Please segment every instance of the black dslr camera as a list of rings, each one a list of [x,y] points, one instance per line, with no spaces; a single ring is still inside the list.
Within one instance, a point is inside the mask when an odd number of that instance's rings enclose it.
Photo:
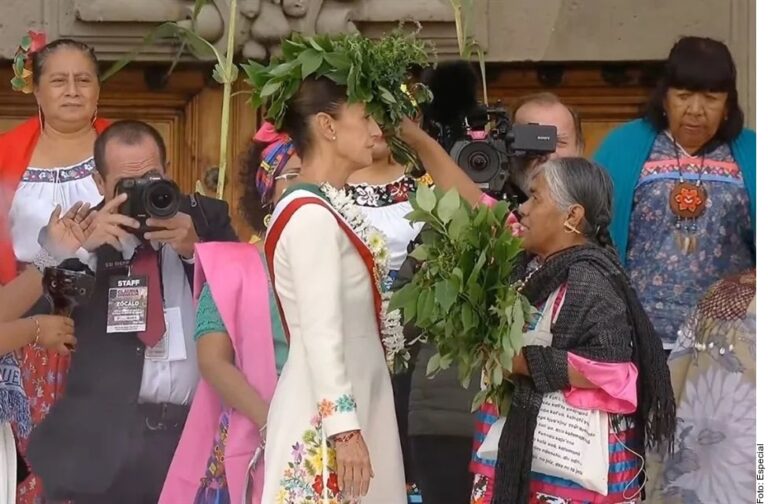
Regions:
[[[177,184],[164,178],[156,171],[150,171],[141,177],[125,178],[118,181],[115,190],[115,196],[123,193],[127,193],[127,199],[119,208],[119,213],[137,220],[140,224],[140,229],[133,231],[140,236],[153,229],[145,224],[148,218],[167,219],[175,216],[179,209],[181,198],[181,194]]]

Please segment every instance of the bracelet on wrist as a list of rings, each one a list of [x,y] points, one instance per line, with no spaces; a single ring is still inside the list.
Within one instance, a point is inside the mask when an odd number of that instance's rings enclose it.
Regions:
[[[359,435],[360,431],[357,430],[335,435],[332,439],[334,443],[345,443],[349,441]]]
[[[34,340],[32,344],[36,346],[40,343],[39,342],[41,331],[40,324],[38,319],[36,316],[30,318],[33,322],[35,326],[35,335]]]

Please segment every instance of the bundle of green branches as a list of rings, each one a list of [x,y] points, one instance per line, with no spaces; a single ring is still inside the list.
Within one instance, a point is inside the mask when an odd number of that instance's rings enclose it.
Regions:
[[[403,117],[416,117],[420,104],[430,101],[432,97],[428,89],[420,83],[411,83],[413,70],[430,66],[430,53],[425,43],[417,39],[415,33],[407,34],[400,29],[374,41],[357,33],[332,36],[324,35],[309,37],[297,34],[282,42],[282,56],[273,59],[268,66],[252,61],[243,65],[247,80],[253,88],[250,102],[255,108],[266,107],[266,118],[280,129],[288,103],[305,79],[324,77],[346,87],[349,103],[364,103],[368,111],[379,124],[389,139],[395,157],[400,163],[415,164],[414,154],[393,134]]]
[[[410,255],[422,264],[410,282],[394,293],[389,309],[402,309],[405,322],[411,322],[420,329],[422,340],[433,344],[438,351],[428,363],[427,374],[432,375],[453,365],[457,366],[462,386],[468,387],[472,376],[482,371],[485,387],[474,397],[473,410],[488,400],[501,407],[507,407],[512,386],[505,376],[512,372],[512,360],[522,347],[524,326],[529,322],[533,311],[527,299],[518,292],[519,282],[513,284],[513,274],[523,252],[520,238],[515,237],[505,223],[509,212],[509,203],[502,201],[491,207],[483,205],[473,207],[459,197],[455,189],[445,193],[420,185],[411,201],[414,210],[406,217],[413,223],[423,223],[422,242]]]

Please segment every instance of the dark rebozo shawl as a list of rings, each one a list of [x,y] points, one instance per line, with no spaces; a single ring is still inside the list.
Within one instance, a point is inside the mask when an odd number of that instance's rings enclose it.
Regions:
[[[533,438],[543,394],[569,388],[567,352],[598,362],[633,362],[638,370],[637,391],[638,407],[634,416],[641,439],[638,446],[659,446],[671,448],[674,435],[676,412],[673,392],[663,347],[613,251],[592,245],[584,245],[570,248],[551,256],[529,279],[522,292],[535,305],[542,303],[561,285],[567,284],[566,294],[556,322],[552,328],[552,347],[530,346],[523,349],[531,377],[515,376],[511,405],[499,444],[493,504],[528,504]]]

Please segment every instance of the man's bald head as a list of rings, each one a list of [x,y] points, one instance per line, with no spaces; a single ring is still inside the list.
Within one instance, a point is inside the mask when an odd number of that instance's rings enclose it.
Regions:
[[[555,153],[550,157],[577,157],[583,155],[584,141],[580,118],[574,110],[562,103],[558,97],[551,93],[540,93],[534,95],[530,95],[522,98],[513,110],[513,121],[518,124],[537,123],[537,124],[555,126],[557,130],[558,139]]]

